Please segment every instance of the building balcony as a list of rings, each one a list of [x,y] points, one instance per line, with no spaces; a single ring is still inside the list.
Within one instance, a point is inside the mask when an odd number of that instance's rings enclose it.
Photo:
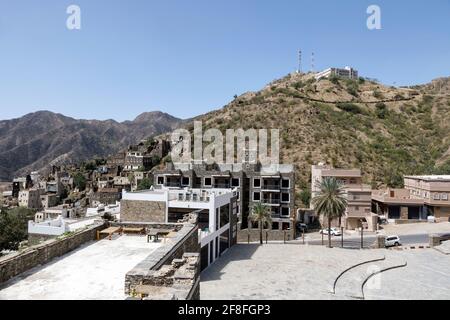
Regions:
[[[163,186],[170,187],[181,187],[181,182],[168,182]]]
[[[265,204],[280,204],[281,200],[280,202],[280,199],[262,199],[261,202]]]
[[[278,190],[276,191],[280,190],[281,185],[279,184],[265,184],[263,185],[262,185],[261,189],[264,190]]]
[[[215,183],[214,186],[214,188],[230,188],[230,184],[228,183]]]

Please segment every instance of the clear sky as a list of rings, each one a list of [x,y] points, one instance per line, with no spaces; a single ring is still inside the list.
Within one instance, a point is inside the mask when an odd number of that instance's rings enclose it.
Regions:
[[[376,78],[385,83],[401,85],[423,83],[440,76],[450,76],[450,0],[421,1],[401,0],[307,0],[74,0],[0,0],[0,119],[9,119],[39,110],[49,110],[78,118],[130,120],[145,111],[161,110],[181,118],[191,117],[223,106],[232,100],[233,95],[259,89],[269,82],[295,70],[297,65],[297,51],[301,47],[304,57],[304,69],[310,69],[310,54],[315,51],[316,69],[349,65],[358,69],[361,75]],[[381,7],[382,30],[368,30],[366,9],[372,3]],[[67,6],[75,4],[81,8],[81,30],[67,30]]]

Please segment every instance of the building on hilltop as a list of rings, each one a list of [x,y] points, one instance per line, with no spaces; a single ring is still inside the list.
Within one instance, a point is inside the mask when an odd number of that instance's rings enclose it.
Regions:
[[[315,78],[318,80],[322,78],[329,78],[334,76],[337,77],[351,79],[355,80],[359,78],[358,71],[348,66],[344,68],[330,68],[326,69],[323,71],[316,74]]]

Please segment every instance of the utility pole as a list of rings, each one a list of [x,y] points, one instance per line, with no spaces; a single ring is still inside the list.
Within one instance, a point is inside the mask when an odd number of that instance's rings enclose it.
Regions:
[[[300,49],[298,52],[298,66],[297,73],[300,73],[298,74],[302,73],[302,66],[301,62],[302,58],[302,52]]]
[[[311,71],[314,72],[315,70],[315,57],[314,52],[312,52],[311,57]]]
[[[362,250],[363,248],[363,228],[364,230],[363,225],[362,219],[361,221],[360,219],[361,223],[361,242],[360,246]]]
[[[344,245],[344,229],[345,228],[341,227],[341,246],[343,249]]]

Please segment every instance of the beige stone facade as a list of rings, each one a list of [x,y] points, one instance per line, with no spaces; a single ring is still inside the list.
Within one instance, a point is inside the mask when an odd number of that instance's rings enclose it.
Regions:
[[[121,200],[121,220],[127,222],[166,222],[166,202],[152,201],[126,200]]]

